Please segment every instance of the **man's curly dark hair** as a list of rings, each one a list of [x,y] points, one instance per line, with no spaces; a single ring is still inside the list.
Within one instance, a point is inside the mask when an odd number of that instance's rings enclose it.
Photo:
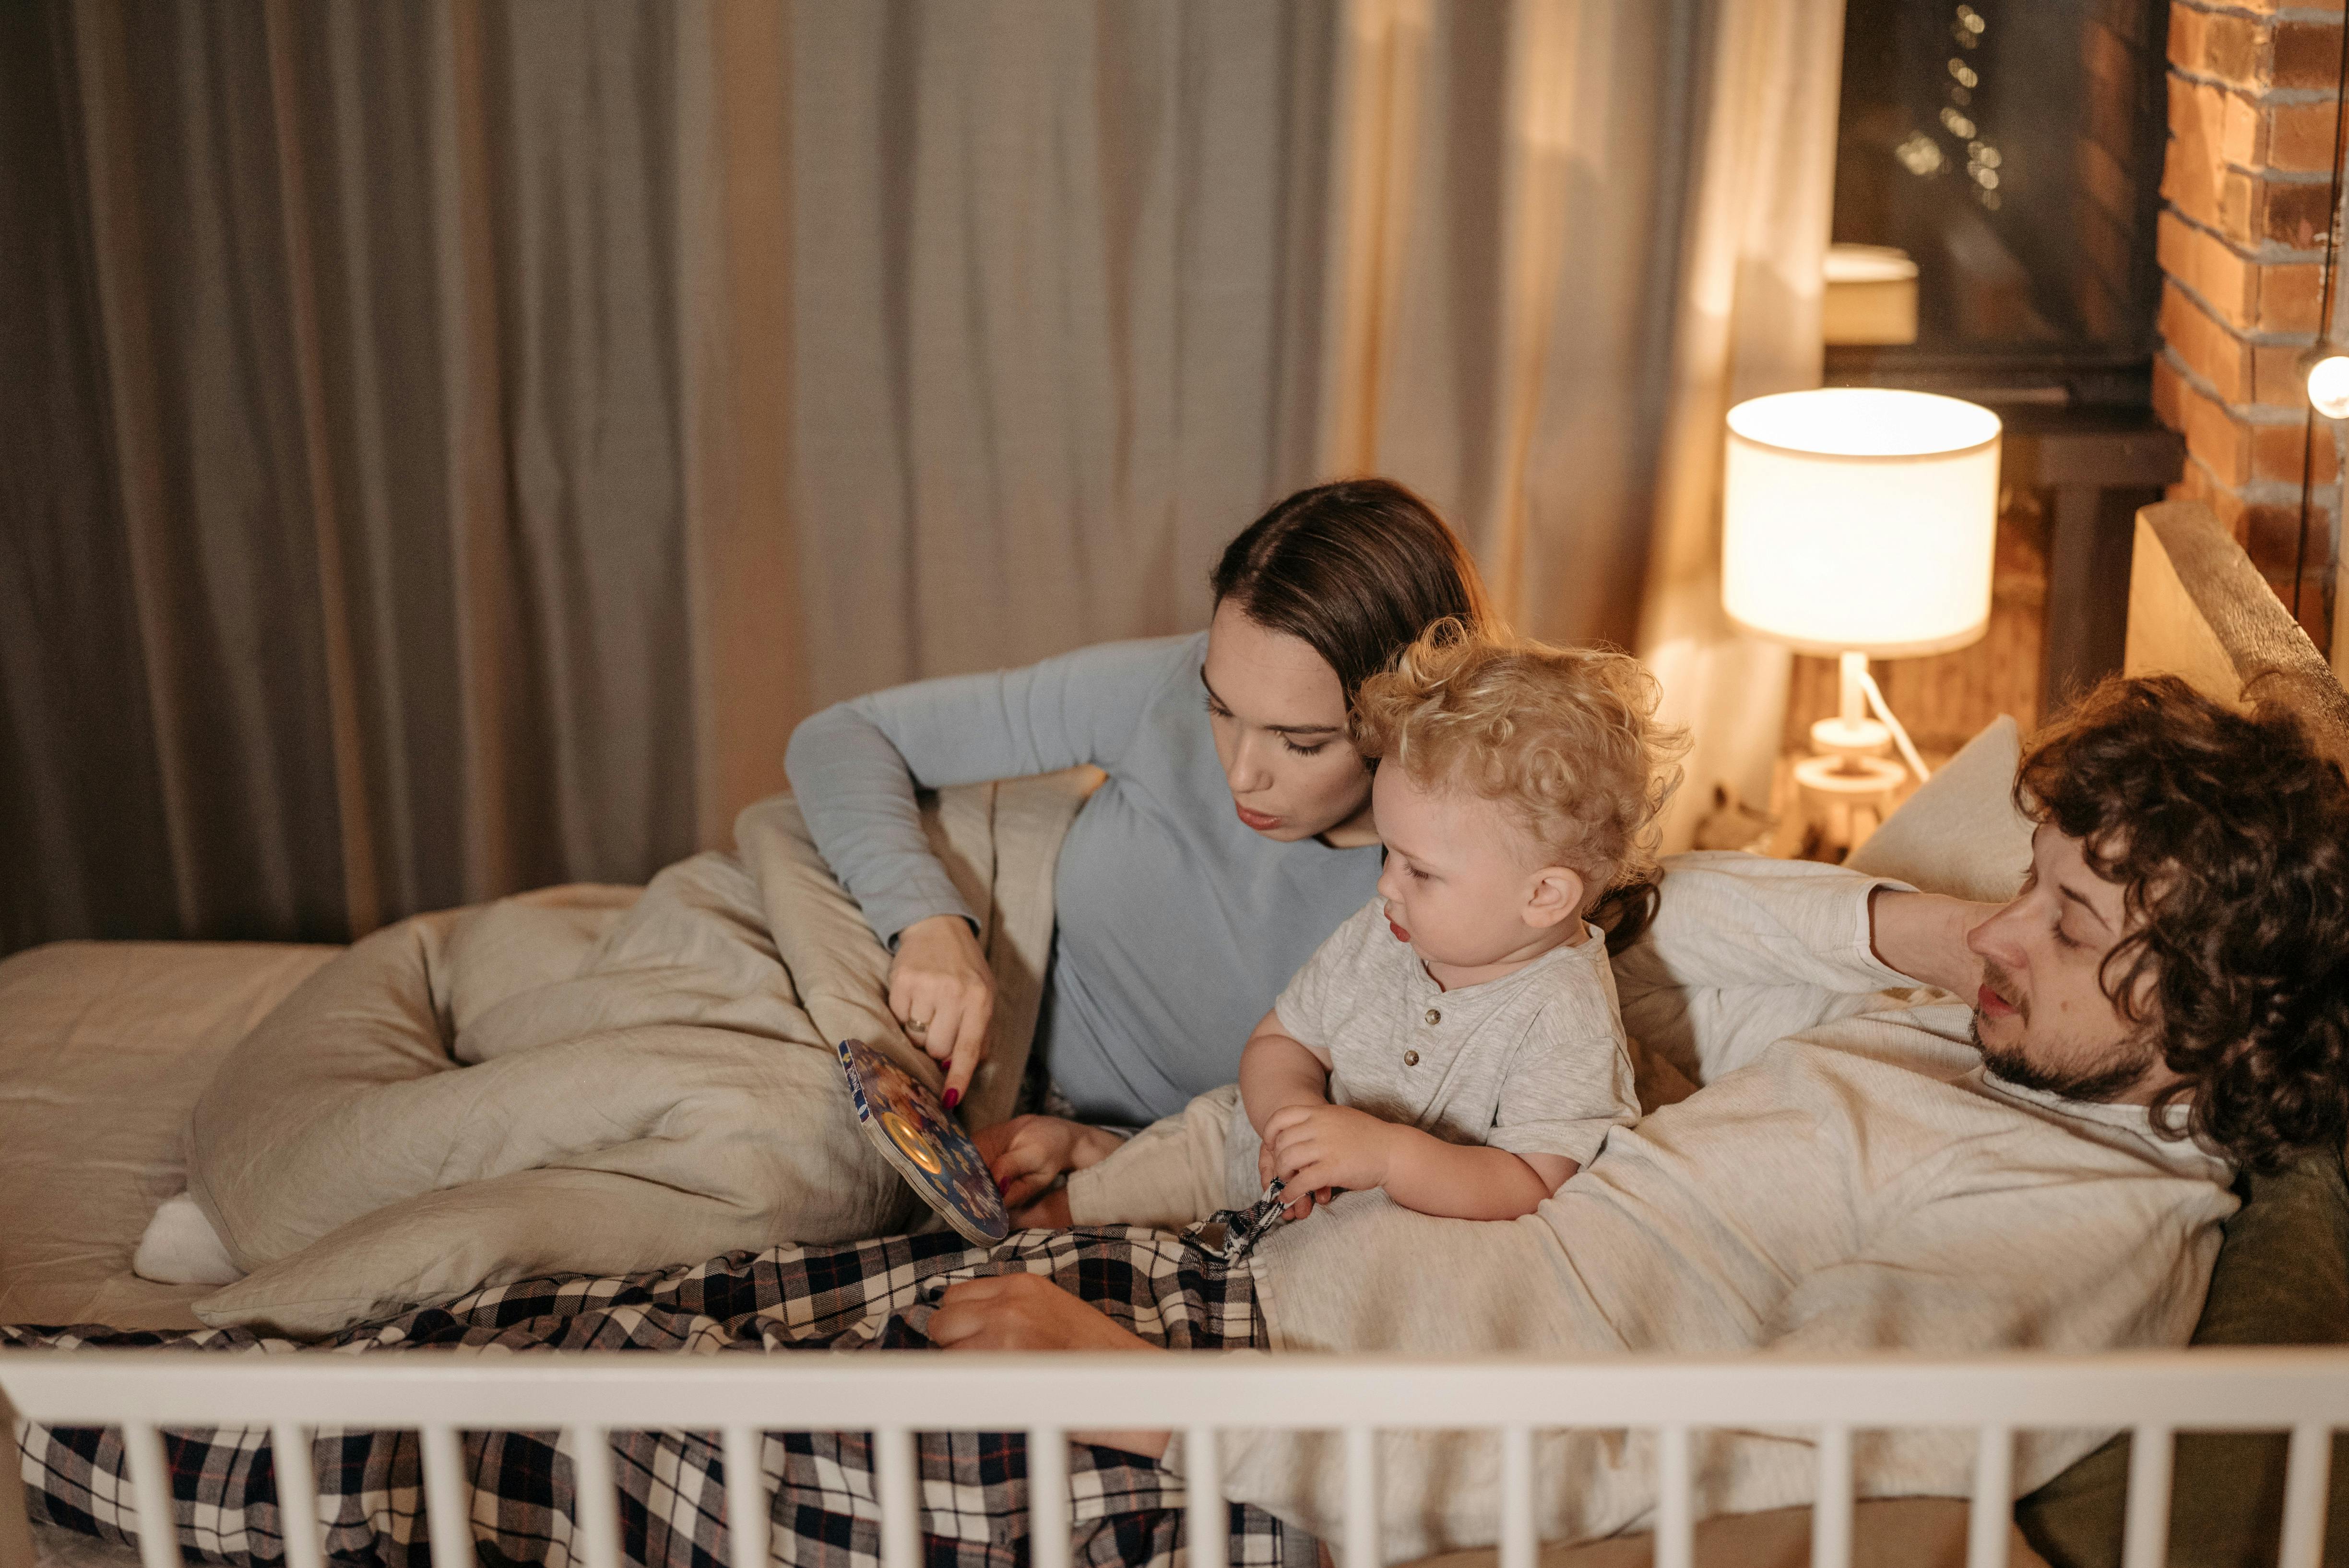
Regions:
[[[2349,1127],[2349,785],[2339,764],[2319,754],[2295,717],[2278,707],[2240,714],[2202,695],[2174,676],[2106,680],[2033,739],[2013,786],[2018,807],[2081,843],[2090,868],[2123,888],[2130,930],[2105,958],[2100,981],[2126,1021],[2150,1031],[2168,1066],[2182,1077],[2155,1105],[2157,1127],[2175,1124],[2174,1103],[2189,1106],[2185,1126],[2252,1170],[2272,1169],[2302,1146],[2340,1146]]]

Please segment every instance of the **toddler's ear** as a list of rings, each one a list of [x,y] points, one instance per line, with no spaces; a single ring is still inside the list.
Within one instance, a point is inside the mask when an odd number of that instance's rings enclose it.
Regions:
[[[1528,926],[1537,929],[1547,929],[1568,919],[1578,919],[1582,913],[1586,890],[1583,877],[1570,868],[1553,865],[1537,871],[1523,915]]]

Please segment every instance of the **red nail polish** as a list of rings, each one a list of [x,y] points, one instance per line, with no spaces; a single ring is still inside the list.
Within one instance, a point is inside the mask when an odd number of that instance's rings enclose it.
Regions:
[[[943,1098],[943,1102],[946,1107],[950,1110],[956,1107],[960,1098],[960,1091],[950,1087],[946,1090]]]

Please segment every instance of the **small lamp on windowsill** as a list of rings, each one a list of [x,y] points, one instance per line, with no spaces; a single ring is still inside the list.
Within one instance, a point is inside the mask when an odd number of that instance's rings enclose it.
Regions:
[[[1928,770],[1868,670],[1868,659],[1941,653],[1971,644],[1988,628],[1997,505],[2001,421],[1987,409],[1952,398],[1911,391],[1850,388],[1800,391],[1752,399],[1729,410],[1725,464],[1723,597],[1727,615],[1742,628],[1841,662],[1839,711],[1811,727],[1815,755],[1795,765],[1798,783],[1834,800],[1883,799],[1902,779],[1902,769],[1884,755],[1894,742],[1920,782]]]

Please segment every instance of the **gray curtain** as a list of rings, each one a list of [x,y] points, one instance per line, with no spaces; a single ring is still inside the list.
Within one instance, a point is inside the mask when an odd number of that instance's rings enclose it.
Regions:
[[[693,846],[691,713],[676,701],[687,675],[675,261],[676,44],[667,6],[189,5],[20,8],[47,49],[8,52],[12,104],[46,93],[47,223],[68,276],[47,375],[89,392],[50,462],[48,514],[32,495],[5,520],[20,558],[72,545],[83,558],[6,578],[29,602],[5,629],[12,860],[42,868],[6,900],[9,941],[84,932],[335,938],[396,914],[553,879],[632,877]],[[88,764],[93,722],[136,764],[119,774]],[[47,403],[40,379],[14,380],[12,402]],[[11,316],[38,303],[9,288]]]
[[[918,675],[1026,661],[1090,641],[1188,630],[1206,618],[1206,571],[1215,550],[1269,500],[1312,479],[1333,6],[1240,0],[1146,5],[1071,5],[1058,0],[838,5],[815,2],[796,8],[793,77],[795,489],[809,570],[803,601],[812,698],[823,701]]]
[[[1825,244],[1823,204],[1770,226],[1723,176],[1748,119],[1781,109],[1746,57],[1778,26],[1785,96],[1826,49],[1826,130],[1779,135],[1779,204],[1824,182],[1832,146],[1833,0],[35,0],[0,11],[0,417],[26,436],[0,475],[0,946],[84,934],[340,939],[407,913],[561,879],[633,880],[727,832],[740,805],[780,786],[782,741],[813,706],[874,686],[1203,624],[1206,570],[1221,542],[1279,493],[1340,472],[1395,472],[1456,516],[1517,620],[1553,638],[1650,636],[1663,566],[1703,556],[1717,441],[1674,415],[1741,373],[1688,304],[1723,256]],[[1747,330],[1780,380],[1816,374],[1816,327]],[[1683,591],[1680,635],[1717,639]]]

